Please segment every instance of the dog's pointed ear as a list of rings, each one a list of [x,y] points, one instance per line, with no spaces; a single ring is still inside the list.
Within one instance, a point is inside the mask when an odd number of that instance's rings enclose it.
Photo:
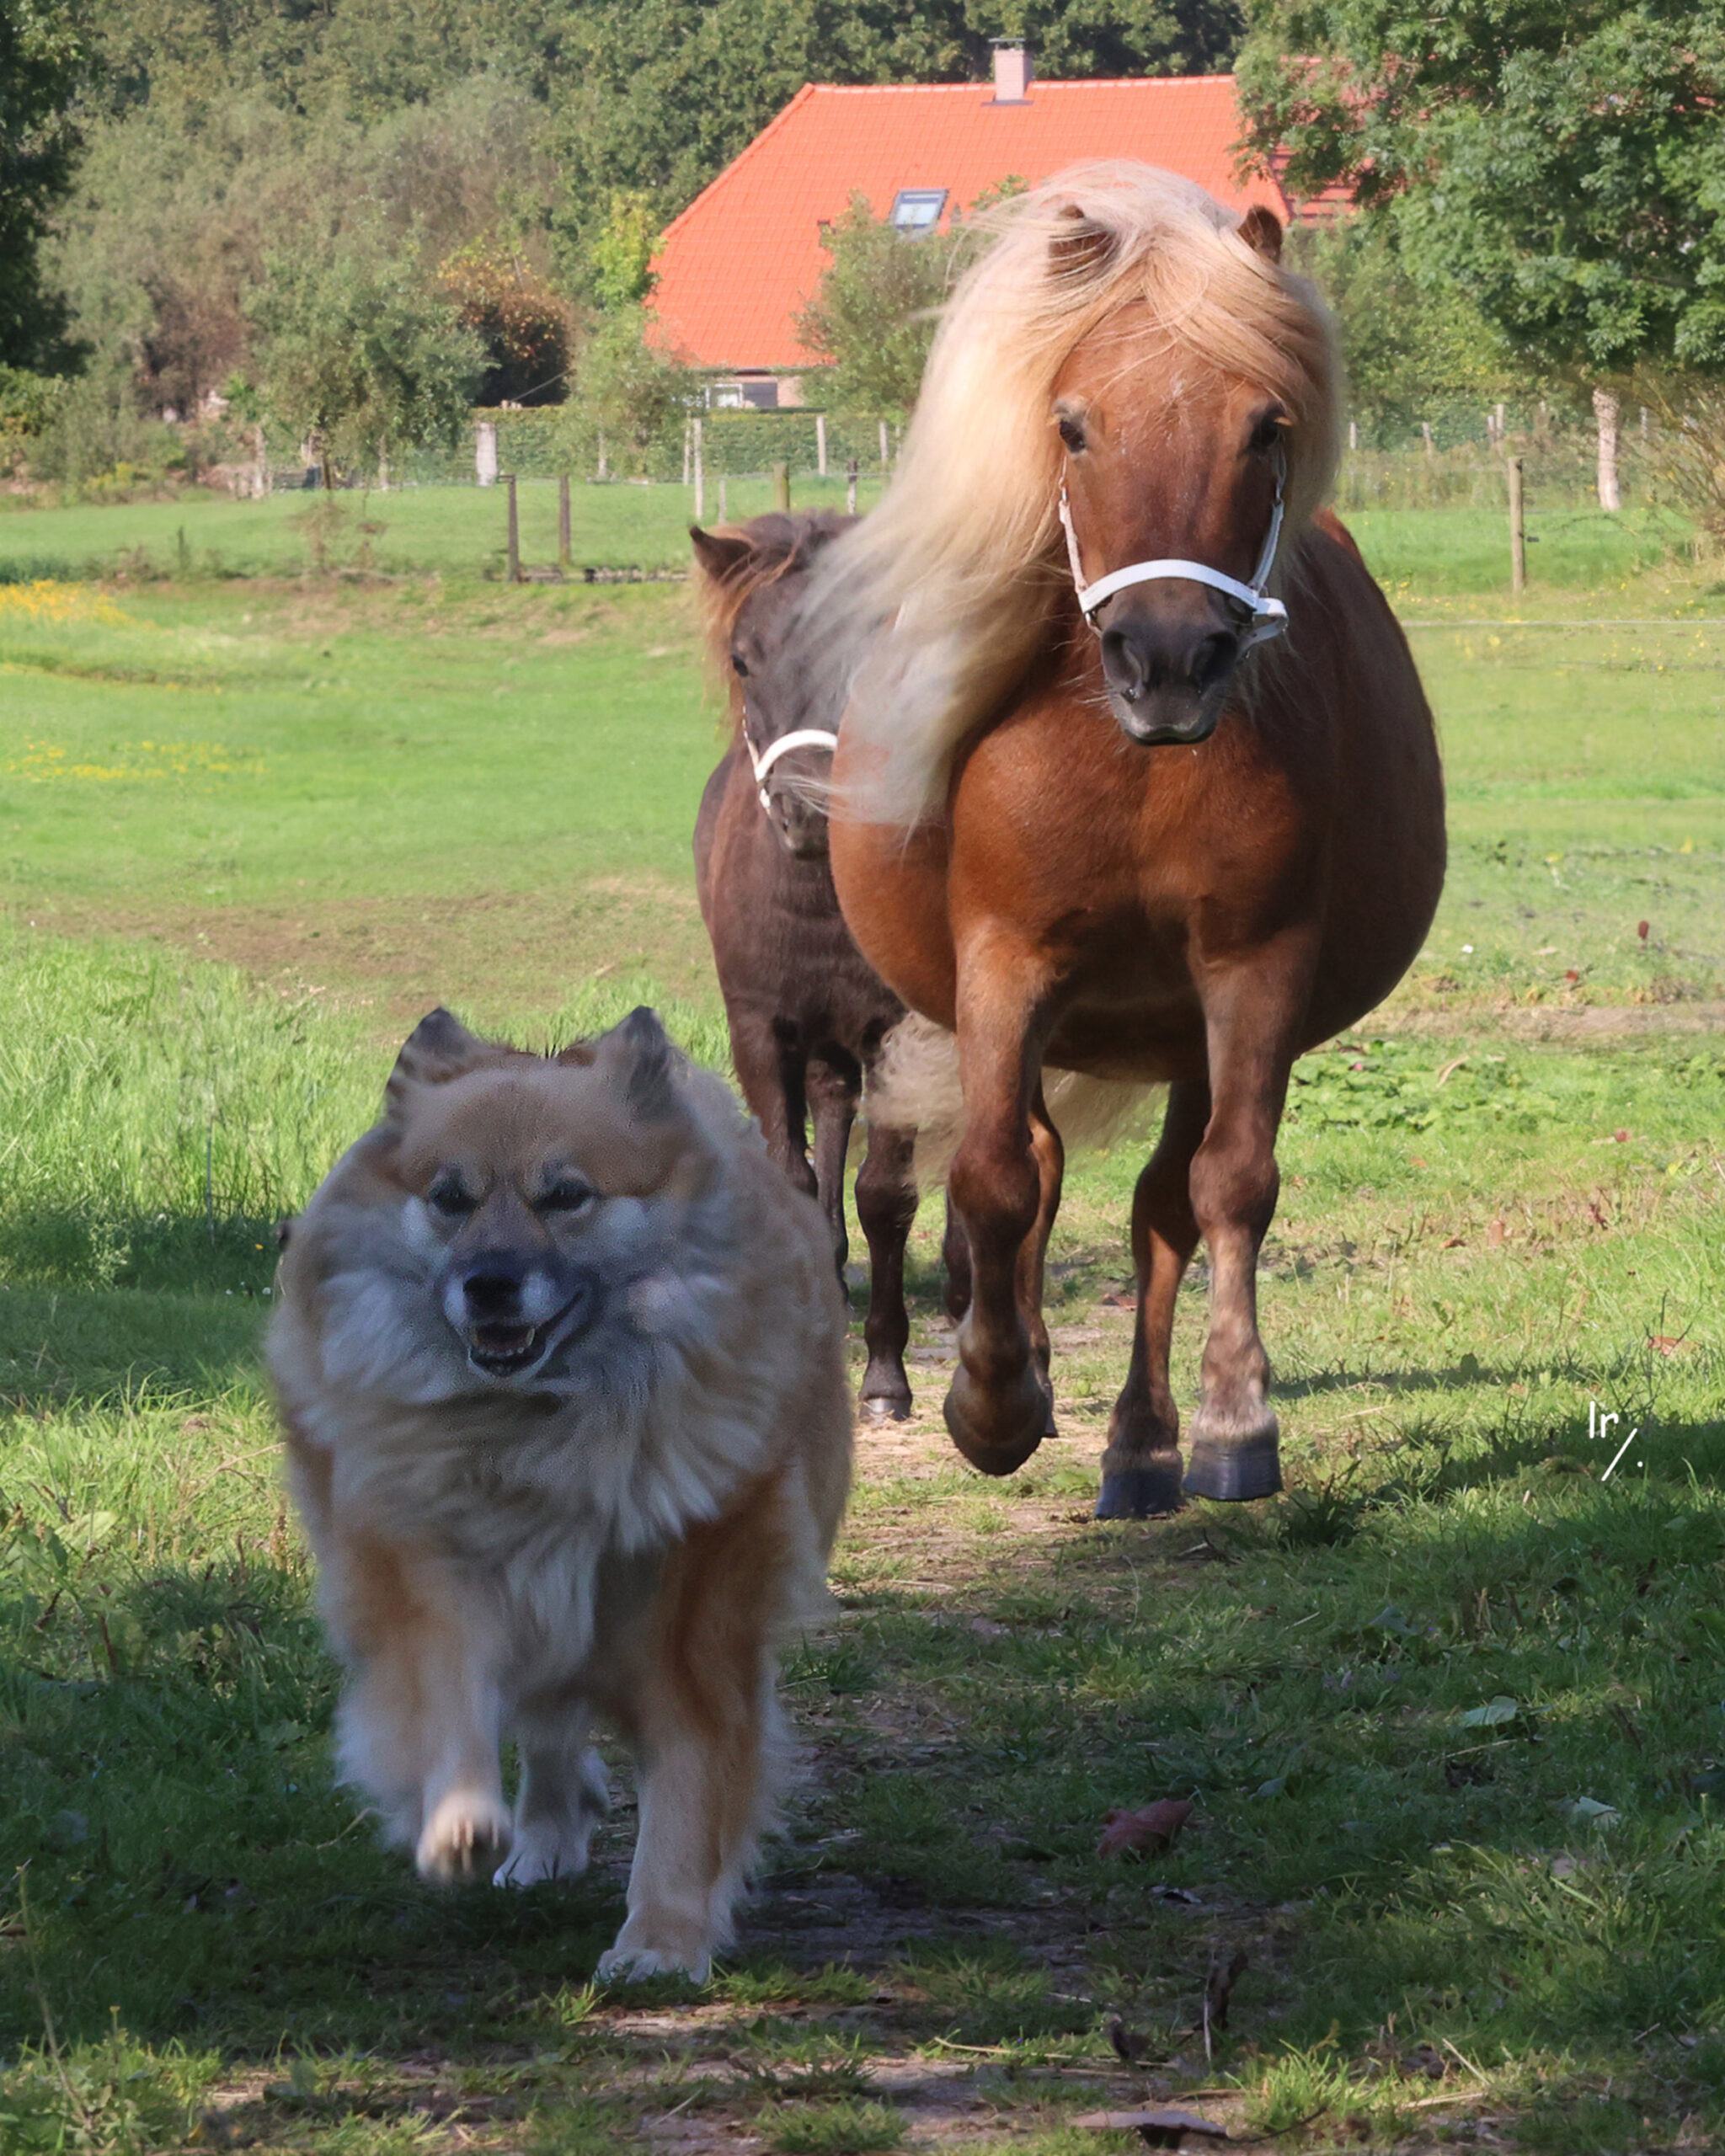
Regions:
[[[708,531],[697,526],[690,526],[690,535],[697,563],[702,573],[713,583],[724,584],[740,573],[751,558],[754,549],[749,539],[740,534],[725,531]]]
[[[1247,212],[1237,229],[1239,237],[1254,252],[1272,264],[1279,264],[1283,254],[1284,226],[1273,211],[1263,205],[1254,206]]]
[[[447,1009],[439,1006],[422,1019],[401,1049],[386,1087],[385,1113],[393,1118],[401,1115],[412,1090],[418,1086],[443,1083],[495,1055],[495,1049],[467,1030]]]
[[[1060,211],[1060,227],[1049,245],[1049,267],[1055,278],[1077,277],[1099,270],[1111,260],[1118,247],[1118,236],[1103,225],[1090,217],[1076,202],[1065,204]]]
[[[665,1121],[675,1108],[674,1070],[676,1053],[655,1012],[647,1006],[638,1006],[596,1042],[594,1061],[619,1083],[630,1111],[645,1122]]]

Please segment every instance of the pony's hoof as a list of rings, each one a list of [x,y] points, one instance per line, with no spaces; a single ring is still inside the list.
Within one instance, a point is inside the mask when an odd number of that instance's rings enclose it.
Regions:
[[[1180,1459],[1177,1452],[1167,1460],[1104,1474],[1094,1511],[1097,1519],[1144,1519],[1169,1515],[1183,1509],[1185,1501],[1182,1490]]]
[[[859,1403],[861,1415],[864,1420],[872,1423],[907,1421],[914,1412],[908,1391],[901,1396],[896,1393],[884,1393],[873,1396],[864,1395]]]
[[[955,1374],[944,1403],[944,1419],[956,1448],[972,1465],[988,1476],[1003,1476],[1013,1472],[1028,1459],[1052,1429],[1052,1399],[1047,1381],[1033,1357],[1016,1380],[988,1389],[977,1383],[962,1365]]]
[[[1277,1433],[1274,1424],[1268,1432],[1231,1442],[1193,1437],[1189,1466],[1183,1481],[1185,1494],[1221,1502],[1245,1502],[1274,1495],[1282,1489]]]

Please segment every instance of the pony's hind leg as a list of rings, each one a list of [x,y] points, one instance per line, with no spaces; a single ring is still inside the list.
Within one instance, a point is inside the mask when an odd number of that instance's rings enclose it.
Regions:
[[[904,1289],[905,1246],[918,1206],[914,1172],[914,1133],[869,1124],[868,1155],[857,1178],[855,1196],[858,1219],[868,1244],[870,1267],[869,1299],[864,1331],[868,1358],[859,1399],[864,1414],[879,1420],[905,1420],[911,1412],[912,1399],[903,1358],[910,1332]]]
[[[953,1208],[949,1190],[944,1198],[944,1223],[942,1249],[943,1308],[954,1326],[961,1322],[970,1305],[972,1287],[969,1250],[963,1224]]]
[[[1190,1170],[1210,1115],[1209,1088],[1202,1083],[1180,1082],[1172,1086],[1159,1140],[1135,1187],[1132,1218],[1132,1243],[1138,1294],[1134,1342],[1129,1374],[1111,1417],[1096,1515],[1099,1518],[1144,1518],[1175,1512],[1183,1504],[1178,1415],[1168,1375],[1177,1291],[1200,1235],[1190,1197]]]
[[[1212,1111],[1205,1134],[1194,1157],[1189,1182],[1193,1212],[1208,1248],[1211,1268],[1210,1329],[1201,1364],[1201,1401],[1190,1425],[1191,1456],[1184,1486],[1187,1494],[1234,1502],[1271,1495],[1280,1488],[1278,1422],[1268,1400],[1270,1368],[1257,1323],[1256,1275],[1259,1250],[1274,1211],[1280,1181],[1274,1149],[1291,1062],[1279,982],[1246,977],[1206,997]]]
[[[827,1221],[838,1272],[842,1282],[849,1253],[844,1200],[844,1177],[850,1134],[856,1115],[861,1086],[861,1071],[821,1056],[809,1059],[804,1080],[812,1114],[814,1168],[816,1196]]]

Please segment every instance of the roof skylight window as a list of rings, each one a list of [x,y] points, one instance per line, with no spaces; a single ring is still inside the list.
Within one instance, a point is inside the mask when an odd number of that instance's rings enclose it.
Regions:
[[[907,237],[924,237],[937,227],[949,192],[944,189],[912,189],[900,190],[896,194],[889,221],[897,231]]]

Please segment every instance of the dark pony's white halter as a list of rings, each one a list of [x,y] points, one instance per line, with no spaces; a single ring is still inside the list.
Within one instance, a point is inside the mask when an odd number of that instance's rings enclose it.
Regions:
[[[771,813],[771,798],[765,782],[774,764],[788,751],[803,747],[821,747],[835,752],[839,743],[836,733],[826,729],[809,728],[793,730],[773,741],[757,755],[744,734],[744,745],[750,755],[761,807]]]
[[[1283,523],[1286,461],[1279,449],[1274,457],[1275,493],[1268,533],[1249,585],[1204,564],[1181,558],[1165,558],[1135,563],[1108,574],[1087,586],[1064,481],[1060,491],[1059,514],[1065,533],[1071,574],[1081,611],[1094,628],[1096,613],[1106,600],[1124,588],[1153,580],[1175,579],[1195,581],[1220,591],[1249,609],[1252,624],[1242,640],[1241,651],[1281,635],[1287,627],[1286,606],[1263,590],[1274,561]]]

